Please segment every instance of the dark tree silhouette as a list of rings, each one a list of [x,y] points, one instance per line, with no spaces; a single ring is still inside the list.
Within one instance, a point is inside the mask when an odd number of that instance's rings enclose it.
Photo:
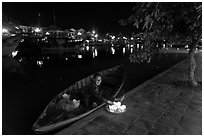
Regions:
[[[140,62],[146,60],[150,60],[152,55],[155,53],[155,46],[162,41],[165,40],[169,43],[188,44],[190,48],[189,53],[189,83],[193,86],[197,86],[198,84],[194,76],[194,71],[196,67],[196,64],[194,56],[197,44],[201,41],[202,33],[202,2],[161,2],[141,3],[137,2],[133,8],[132,13],[129,18],[120,20],[121,25],[124,25],[132,23],[138,29],[142,30],[138,36],[143,39],[143,44],[144,48],[141,50],[136,50],[130,57],[131,62]],[[136,44],[133,45],[136,47]]]

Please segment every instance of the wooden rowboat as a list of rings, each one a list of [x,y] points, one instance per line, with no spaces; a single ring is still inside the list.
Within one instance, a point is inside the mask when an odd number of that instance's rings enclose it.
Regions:
[[[84,107],[82,103],[82,101],[83,91],[86,90],[86,86],[90,83],[93,77],[93,75],[91,75],[75,83],[74,85],[70,86],[60,93],[53,99],[51,101],[47,106],[43,112],[33,125],[32,129],[36,132],[36,133],[41,134],[62,128],[86,116],[105,105],[105,103],[101,102],[97,102],[97,106],[93,107]],[[100,87],[102,96],[107,99],[111,100],[117,97],[117,96],[120,92],[125,80],[125,72],[123,66],[124,65],[118,65],[118,66],[99,72],[102,76],[102,82]],[[66,111],[62,109],[59,108],[61,108],[59,104],[65,100],[67,99],[70,100],[65,102],[71,102],[72,105],[68,107],[65,107]]]

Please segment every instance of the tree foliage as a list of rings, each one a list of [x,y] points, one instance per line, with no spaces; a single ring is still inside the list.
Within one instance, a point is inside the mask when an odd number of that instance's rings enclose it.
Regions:
[[[142,43],[144,47],[142,51],[134,50],[133,54],[129,57],[132,62],[141,62],[141,60],[150,60],[153,54],[153,52],[158,50],[154,50],[156,45],[157,45],[165,40],[169,43],[177,43],[181,44],[183,42],[187,43],[191,43],[197,39],[201,33],[202,27],[202,2],[148,2],[150,3],[144,2],[146,3],[136,3],[132,10],[132,14],[127,19],[123,19],[119,21],[122,25],[132,24],[138,29],[142,29],[141,33],[137,35],[143,39],[143,43]],[[133,46],[136,47],[136,41]],[[139,55],[143,55],[140,58]]]

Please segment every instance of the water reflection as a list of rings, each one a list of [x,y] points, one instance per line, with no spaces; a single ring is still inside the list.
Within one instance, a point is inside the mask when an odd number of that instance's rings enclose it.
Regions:
[[[133,53],[133,48],[131,48],[130,51],[130,53]]]
[[[139,44],[137,44],[137,49],[139,49]]]
[[[97,57],[98,53],[97,49],[94,48],[93,53],[93,58]],[[92,48],[93,48],[93,47],[92,46]]]
[[[124,46],[123,50],[123,54],[125,54],[125,52],[126,48]]]
[[[129,43],[121,45],[121,44],[108,43],[108,44],[99,43],[95,44],[91,43],[83,43],[80,45],[76,45],[72,47],[64,46],[54,46],[53,48],[53,45],[41,46],[43,47],[39,53],[31,55],[33,54],[25,55],[20,53],[23,51],[16,51],[12,53],[12,57],[17,59],[19,62],[23,62],[23,58],[34,57],[28,61],[40,67],[41,67],[46,64],[55,63],[60,61],[66,63],[72,62],[75,61],[84,61],[84,60],[88,61],[92,61],[91,59],[99,58],[103,58],[110,57],[112,58],[120,56],[127,56],[133,53],[135,49],[136,47],[137,49],[141,49],[145,48],[141,44],[137,43],[134,49],[134,45]],[[43,41],[47,41],[47,38],[44,38]],[[150,58],[147,62],[151,62]]]
[[[86,50],[89,51],[89,46],[86,46]]]
[[[112,46],[111,48],[111,53],[114,54],[115,54],[115,50]]]

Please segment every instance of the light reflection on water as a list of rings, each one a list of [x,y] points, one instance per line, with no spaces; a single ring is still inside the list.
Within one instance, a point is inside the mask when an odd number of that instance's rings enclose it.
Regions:
[[[17,55],[14,57],[19,59],[27,71],[27,73],[25,77],[16,76],[11,78],[7,77],[2,78],[3,84],[3,119],[4,129],[7,129],[10,134],[32,134],[31,127],[33,123],[37,118],[45,107],[53,97],[63,90],[68,86],[81,79],[89,75],[102,70],[115,66],[119,64],[124,64],[127,75],[126,82],[123,87],[126,92],[152,77],[162,71],[168,68],[172,65],[186,58],[179,54],[173,55],[161,54],[153,59],[152,59],[150,63],[136,64],[130,63],[128,59],[129,55],[133,52],[133,48],[129,44],[125,46],[118,46],[109,44],[111,45],[106,45],[106,48],[100,45],[96,46],[90,46],[88,51],[86,46],[84,50],[60,50],[44,51],[38,55],[33,55],[22,57]],[[13,105],[20,106],[14,108]]]

